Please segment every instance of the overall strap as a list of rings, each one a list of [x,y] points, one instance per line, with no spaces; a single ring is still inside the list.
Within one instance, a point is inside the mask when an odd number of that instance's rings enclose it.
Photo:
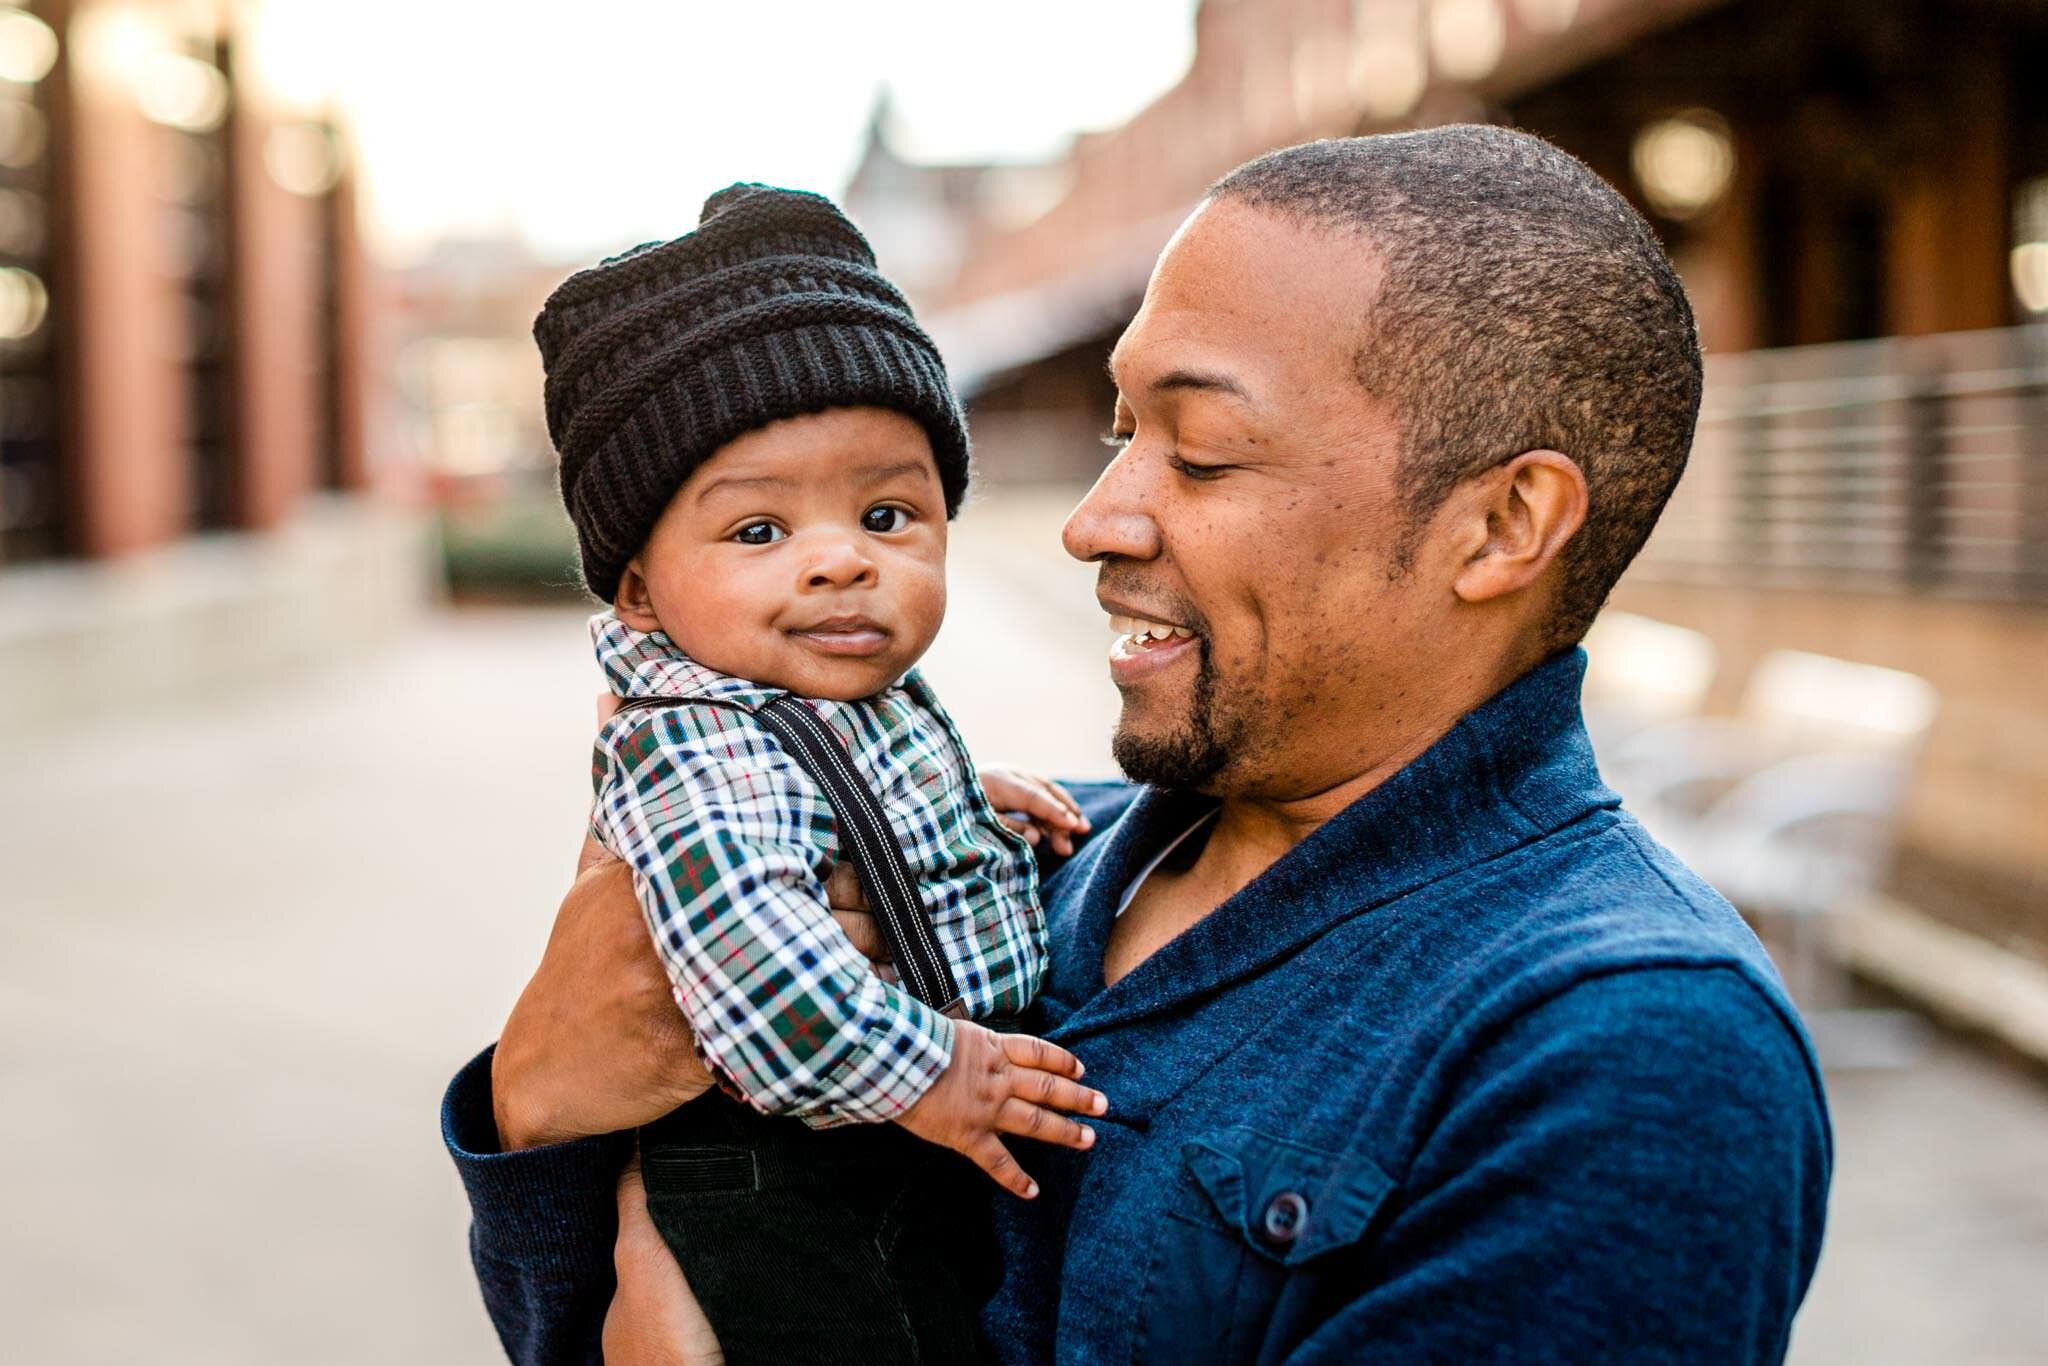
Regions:
[[[636,697],[623,700],[619,711],[669,705],[714,705],[752,713],[821,788],[838,821],[843,853],[852,859],[863,893],[877,920],[904,987],[924,1002],[950,1017],[965,1017],[961,995],[918,896],[917,885],[875,793],[858,774],[843,744],[811,708],[786,692],[757,707],[709,698]]]

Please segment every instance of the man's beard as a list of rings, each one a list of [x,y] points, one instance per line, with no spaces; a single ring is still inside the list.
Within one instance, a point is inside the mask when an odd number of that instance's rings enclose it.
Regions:
[[[1217,676],[1212,664],[1207,639],[1200,640],[1198,671],[1185,723],[1163,737],[1139,737],[1120,727],[1112,738],[1112,755],[1129,780],[1163,788],[1202,789],[1228,765],[1242,729],[1240,719],[1217,716]]]

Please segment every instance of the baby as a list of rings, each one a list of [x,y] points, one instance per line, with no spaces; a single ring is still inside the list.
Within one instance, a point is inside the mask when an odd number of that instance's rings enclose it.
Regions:
[[[732,1361],[963,1361],[976,1356],[974,1310],[995,1276],[987,1203],[965,1157],[1019,1197],[1037,1193],[1000,1134],[1087,1148],[1094,1133],[1068,1116],[1106,1109],[1064,1049],[997,1027],[1036,996],[1046,957],[1031,842],[1086,830],[1072,799],[1044,780],[991,773],[1000,817],[943,708],[913,668],[941,625],[947,528],[968,483],[967,435],[940,358],[856,229],[822,196],[737,184],[707,201],[695,232],[605,261],[558,287],[536,320],[548,419],[588,587],[613,605],[591,623],[599,661],[622,705],[595,747],[593,832],[630,866],[652,936],[718,1089],[640,1133],[648,1207]],[[901,972],[877,975],[830,915],[824,881],[840,862],[859,865]]]

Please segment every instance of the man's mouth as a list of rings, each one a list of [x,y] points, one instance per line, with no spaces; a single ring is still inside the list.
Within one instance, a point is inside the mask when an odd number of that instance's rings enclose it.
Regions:
[[[1195,634],[1190,628],[1169,623],[1111,613],[1110,626],[1117,637],[1112,646],[1113,652],[1155,648],[1159,643],[1174,639],[1189,639]]]
[[[1191,656],[1198,652],[1199,644],[1196,631],[1190,627],[1149,617],[1124,614],[1111,609],[1109,620],[1114,637],[1108,653],[1112,676],[1118,683],[1131,683],[1168,666],[1182,656]]]
[[[844,616],[830,618],[803,627],[791,628],[788,634],[807,645],[826,654],[857,657],[877,654],[887,646],[892,635],[887,628],[865,616]]]

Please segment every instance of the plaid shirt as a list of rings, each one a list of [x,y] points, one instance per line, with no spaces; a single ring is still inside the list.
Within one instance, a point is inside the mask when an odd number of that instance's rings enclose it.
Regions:
[[[951,1058],[953,1023],[907,992],[880,980],[830,916],[823,881],[840,858],[833,812],[818,786],[749,713],[715,705],[680,705],[623,712],[600,731],[593,763],[595,835],[630,867],[653,938],[707,1062],[758,1110],[801,1117],[816,1127],[894,1119],[923,1095]],[[831,728],[883,805],[970,1017],[1020,1010],[1036,995],[1046,956],[1035,866],[1028,844],[997,820],[950,719],[914,671],[878,695],[852,703],[805,699]],[[716,672],[684,656],[665,635],[636,632],[607,611],[590,623],[597,654],[613,692],[625,696],[720,699],[753,708],[780,691]]]

